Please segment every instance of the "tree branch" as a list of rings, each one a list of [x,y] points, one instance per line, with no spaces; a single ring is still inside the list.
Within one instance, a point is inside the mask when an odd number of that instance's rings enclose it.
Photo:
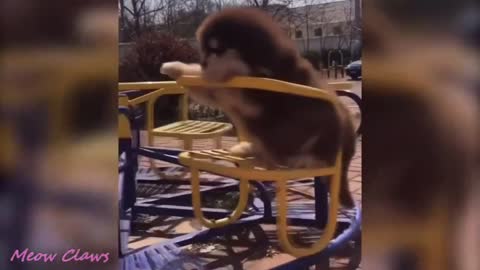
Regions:
[[[133,11],[128,8],[129,7],[124,6],[124,9],[128,12],[133,16],[136,16]]]
[[[162,8],[159,8],[152,10],[147,11],[141,14],[141,16],[143,16],[153,13],[161,11],[165,9],[165,7],[160,7]]]

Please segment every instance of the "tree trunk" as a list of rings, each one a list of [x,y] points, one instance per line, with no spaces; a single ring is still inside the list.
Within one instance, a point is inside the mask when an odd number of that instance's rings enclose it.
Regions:
[[[308,51],[310,50],[310,46],[308,45],[310,45],[309,30],[309,15],[310,14],[306,13],[306,19],[305,17],[306,21],[306,50]]]
[[[138,37],[140,34],[141,28],[140,23],[140,19],[139,12],[137,4],[138,3],[136,0],[132,0],[132,5],[134,21],[134,25],[135,35]]]

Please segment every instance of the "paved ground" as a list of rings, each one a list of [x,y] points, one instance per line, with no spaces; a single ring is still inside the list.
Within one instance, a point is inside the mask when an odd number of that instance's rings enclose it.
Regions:
[[[176,235],[190,232],[202,229],[202,226],[192,219],[176,219],[173,221],[160,221],[154,226],[146,230],[144,235],[131,236],[130,247],[135,249],[163,241],[171,235]],[[243,262],[243,269],[268,269],[294,259],[292,256],[280,252],[274,248],[268,252],[268,256],[263,256],[259,258],[251,258],[247,262]],[[359,138],[357,144],[357,150],[349,170],[350,188],[356,201],[361,205],[361,175],[362,165],[361,138]],[[212,256],[216,253],[220,253],[221,248],[217,247],[213,245],[186,247],[191,251],[200,256]],[[154,146],[173,148],[183,148],[182,142],[171,138],[156,138]],[[194,149],[211,149],[213,146],[212,142],[208,140],[199,140],[194,143]],[[289,195],[289,202],[307,201],[308,197],[292,192]],[[237,137],[223,137],[222,142],[223,148],[228,148],[237,142]],[[346,269],[344,260],[331,260],[331,269]],[[262,226],[266,233],[274,238],[275,232],[275,226]],[[353,81],[354,86],[352,91],[361,95],[361,81]],[[353,117],[358,118],[357,109],[352,102],[346,101],[347,105],[351,108]],[[313,194],[312,186],[308,186],[299,190],[306,194]],[[149,167],[149,161],[143,158],[139,164],[143,167]],[[167,166],[169,165],[161,162],[156,162],[156,166]],[[220,269],[234,269],[229,267]],[[226,256],[227,261],[230,256]]]

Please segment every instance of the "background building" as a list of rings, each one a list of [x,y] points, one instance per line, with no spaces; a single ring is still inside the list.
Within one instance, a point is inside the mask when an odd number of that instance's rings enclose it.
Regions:
[[[350,55],[349,60],[360,58],[361,42],[361,0],[228,0],[205,0],[185,1],[163,0],[121,0],[119,5],[120,11],[120,59],[124,58],[131,48],[133,40],[144,32],[149,31],[167,32],[190,42],[193,47],[197,46],[194,34],[199,24],[211,13],[230,6],[255,6],[271,13],[274,18],[281,23],[288,34],[296,43],[301,53],[312,52],[323,54],[327,51],[340,49]]]

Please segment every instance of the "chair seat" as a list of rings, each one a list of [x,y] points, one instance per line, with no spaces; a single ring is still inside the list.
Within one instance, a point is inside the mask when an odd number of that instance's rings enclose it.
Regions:
[[[253,158],[244,158],[231,155],[228,151],[220,149],[215,149],[211,150],[204,150],[185,152],[181,153],[179,157],[179,162],[188,167],[194,167],[204,171],[216,174],[239,179],[240,178],[262,181],[277,181],[300,179],[308,178],[318,176],[333,175],[338,168],[332,167],[317,168],[295,169],[280,166],[267,169],[259,163]]]
[[[172,123],[153,129],[152,133],[155,135],[164,136],[169,136],[183,138],[181,137],[200,138],[209,138],[221,135],[233,129],[233,125],[228,123],[214,122],[204,121],[186,120]]]

